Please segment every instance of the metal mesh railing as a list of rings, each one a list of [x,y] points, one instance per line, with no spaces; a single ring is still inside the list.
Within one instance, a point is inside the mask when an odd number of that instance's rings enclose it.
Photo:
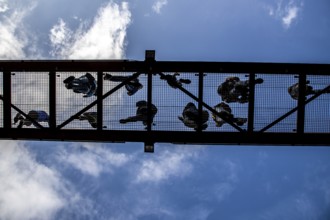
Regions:
[[[256,78],[261,78],[265,81],[260,85],[256,86],[255,91],[255,111],[254,118],[255,116],[254,130],[256,131],[260,130],[278,118],[292,109],[297,106],[297,101],[291,98],[288,92],[288,88],[292,85],[298,82],[298,78],[296,78],[296,75],[280,74],[268,75],[270,74],[256,74]],[[269,129],[266,131],[271,132],[294,132],[296,128],[297,113],[296,112],[291,115]]]
[[[288,89],[299,82],[300,73],[291,73],[285,72],[271,73],[267,72],[251,74],[247,72],[197,72],[190,71],[177,73],[173,71],[165,72],[150,72],[151,76],[144,72],[139,72],[137,78],[126,82],[127,78],[135,76],[136,71],[65,71],[55,71],[55,100],[51,100],[50,85],[50,71],[14,71],[0,72],[0,94],[4,92],[4,74],[10,74],[10,84],[11,98],[7,98],[15,108],[11,107],[11,122],[17,121],[20,111],[28,115],[30,111],[42,111],[49,115],[51,110],[50,105],[55,102],[56,109],[55,121],[58,128],[69,129],[97,129],[97,117],[102,106],[102,130],[113,130],[144,131],[147,126],[147,121],[127,119],[137,114],[137,102],[146,101],[152,96],[152,102],[157,108],[157,113],[153,119],[151,129],[155,131],[189,131],[202,130],[206,132],[243,132],[248,130],[249,123],[252,123],[253,132],[269,132],[292,133],[297,132],[298,110],[298,99],[290,95]],[[305,106],[304,127],[305,133],[330,133],[330,93],[324,93]],[[219,94],[219,86],[231,77],[238,78],[247,85],[252,76],[256,83],[252,92],[249,87],[246,93],[246,100],[237,101],[229,101]],[[209,116],[206,127],[189,127],[180,120],[184,109],[188,103],[193,103],[199,113],[207,110]],[[313,87],[314,91],[319,91],[330,85],[330,75],[306,74],[307,85]],[[225,120],[220,125],[214,118],[221,119],[220,115],[214,115],[214,106],[224,103],[231,109],[231,123]],[[163,76],[174,74],[181,83],[180,87],[172,86]],[[0,104],[0,127],[4,127],[4,103],[3,100]],[[93,84],[86,91],[75,84],[80,80],[85,80],[87,84]],[[316,94],[306,89],[306,100]],[[97,91],[101,89],[103,93],[99,96],[101,105],[97,106],[98,95]],[[49,127],[47,120],[39,122],[44,127]],[[22,127],[29,128],[39,127],[33,123]],[[90,108],[80,114],[76,113],[92,104]],[[106,97],[102,97],[117,87],[118,89]],[[138,85],[138,89],[132,93],[130,88]],[[19,122],[10,126],[17,129]],[[239,119],[244,122],[239,124],[235,122]],[[126,81],[122,88],[117,86]],[[201,121],[197,121],[198,126],[202,126]],[[284,115],[291,111],[291,113],[279,120]],[[148,76],[153,79],[148,82]],[[153,88],[148,88],[150,82]],[[252,115],[254,120],[248,120]],[[253,98],[254,104],[249,103]],[[249,97],[250,92],[254,97]],[[102,88],[97,87],[102,84]],[[201,111],[197,109],[202,107]]]
[[[140,122],[124,123],[120,123],[120,120],[136,115],[136,102],[143,100],[147,100],[147,79],[146,75],[142,74],[137,78],[134,82],[142,86],[132,95],[126,87],[124,86],[114,93],[108,97],[103,100],[103,122],[106,130],[144,130],[144,125]],[[133,72],[108,72],[104,73],[105,77],[110,75],[114,78],[103,80],[103,95],[109,91],[117,86],[126,79],[134,74]]]
[[[152,90],[153,100],[154,104],[157,106],[158,110],[157,114],[154,120],[155,125],[153,129],[156,130],[162,130],[185,131],[189,131],[194,129],[187,127],[180,121],[178,117],[181,116],[185,106],[190,102],[194,103],[197,107],[197,102],[190,97],[185,94],[177,88],[170,86],[166,80],[160,78],[160,74],[153,77],[153,86]],[[193,73],[181,73],[177,77],[178,81],[180,79],[188,80],[191,82],[188,84],[183,83],[182,86],[194,95],[198,97],[198,77]],[[163,74],[168,75],[172,75],[176,73],[171,72],[164,72]]]
[[[221,84],[225,82],[228,77],[238,77],[242,81],[249,80],[249,75],[244,73],[208,73],[204,75],[204,79],[203,98],[206,103],[213,108],[220,103],[224,103],[228,104],[232,112],[234,118],[243,118],[247,119],[248,115],[248,102],[244,103],[230,102],[226,102],[218,93],[218,88]],[[232,132],[238,131],[229,124],[225,123],[219,127],[212,117],[212,113],[210,111],[210,120],[209,125],[206,131],[223,131]],[[247,129],[247,123],[243,123],[245,124],[238,126],[245,130]]]
[[[86,75],[86,72],[57,72],[56,83],[56,124],[59,125],[78,112],[86,106],[96,100],[97,98],[93,93],[88,97],[83,97],[87,95],[75,92],[74,88],[68,89],[63,81],[70,79],[69,77],[77,79]],[[91,126],[86,121],[80,120],[77,118],[64,127],[65,129],[69,128],[82,129],[91,129]],[[89,72],[90,75],[97,79],[96,72]],[[97,112],[96,107],[94,107],[87,111],[90,112]]]
[[[43,112],[49,116],[49,76],[48,72],[11,72],[11,101],[13,105],[14,105],[26,114],[32,116],[34,111]],[[12,109],[12,122],[16,118],[25,117],[15,109]],[[23,127],[30,128],[34,128],[31,123],[26,123]],[[45,127],[49,126],[46,121],[41,121],[40,124]],[[20,121],[18,121],[11,126],[15,127],[20,126]]]
[[[305,114],[305,132],[312,133],[330,133],[330,94],[324,94],[319,97],[313,101],[306,105]],[[330,85],[330,76],[311,75],[307,75],[307,79],[309,82],[309,86],[313,87],[313,90],[321,90]],[[308,95],[307,98],[311,97],[313,95]]]

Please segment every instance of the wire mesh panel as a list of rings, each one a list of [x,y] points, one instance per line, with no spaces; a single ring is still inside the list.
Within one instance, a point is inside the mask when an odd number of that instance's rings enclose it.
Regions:
[[[4,101],[0,100],[0,127],[3,127],[3,102]],[[0,94],[3,95],[3,72],[0,72]]]
[[[147,76],[144,74],[140,74],[138,78],[132,80],[128,83],[112,94],[103,100],[103,122],[106,127],[105,129],[116,130],[144,130],[146,126],[140,121],[134,121],[133,118],[127,119],[130,117],[136,116],[137,112],[137,103],[140,101],[147,101]],[[103,89],[103,93],[105,94],[113,89],[117,86],[122,82],[132,76],[134,73],[121,72],[117,72],[113,73],[108,72],[104,74]]]
[[[171,72],[164,72],[165,78],[160,75],[153,76],[153,86],[152,90],[153,98],[153,103],[157,106],[158,110],[157,114],[154,119],[154,125],[153,130],[185,131],[194,131],[194,128],[186,127],[179,117],[182,117],[182,113],[187,104],[191,102],[198,108],[198,104],[190,97],[172,84],[173,81],[167,81],[169,75],[173,77],[175,73]],[[183,88],[184,88],[194,96],[198,97],[198,76],[194,73],[176,73],[175,77],[176,77],[177,82],[181,84]]]
[[[305,132],[309,132],[330,133],[330,93],[324,93],[317,98],[306,105],[305,110]],[[307,95],[307,99],[314,95],[314,93],[323,89],[330,85],[330,76],[325,76],[311,75],[306,77],[308,82],[307,86],[307,90],[306,95]]]
[[[95,72],[85,73],[87,72],[57,72],[56,83],[56,121],[57,125],[60,125],[72,116],[97,99],[96,97],[97,85],[97,76]],[[88,121],[87,118],[83,117],[84,115],[79,116],[74,120],[65,126],[64,128],[89,129],[94,129]],[[89,113],[96,113],[97,111],[96,105],[87,111]]]
[[[227,92],[226,88],[230,89],[227,85],[230,80],[240,80],[235,82],[243,85],[248,82],[249,76],[248,74],[218,73],[208,73],[204,75],[204,89],[203,96],[204,102],[215,109],[219,112],[221,112],[219,106],[223,106],[227,113],[231,113],[234,116],[232,121],[243,129],[247,128],[248,102],[248,97],[244,97],[238,94],[238,99],[234,99],[229,97],[229,91]],[[218,117],[210,112],[210,116],[209,125],[206,131],[237,131],[237,129],[226,123]]]
[[[12,84],[12,94],[11,92],[12,104],[14,105],[26,114],[33,118],[43,126],[48,128],[49,100],[49,72],[16,72],[12,74],[11,78]],[[12,109],[12,120],[15,121],[14,127],[34,128],[33,123],[22,115],[19,114],[16,110]]]
[[[256,85],[255,92],[255,117],[254,130],[257,131],[262,129],[277,119],[297,106],[298,101],[292,98],[288,92],[288,88],[298,82],[298,76],[293,74],[292,75],[286,74],[276,74],[272,75],[262,74],[257,74],[255,78],[261,78],[265,81],[260,85]],[[265,131],[269,132],[295,132],[297,120],[297,114],[296,112],[281,121]]]

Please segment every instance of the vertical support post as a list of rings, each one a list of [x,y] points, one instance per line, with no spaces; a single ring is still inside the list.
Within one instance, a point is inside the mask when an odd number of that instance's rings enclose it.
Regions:
[[[102,71],[98,71],[97,74],[97,130],[102,130],[103,128],[103,97],[102,99],[103,93],[103,73]]]
[[[198,121],[198,125],[197,132],[201,132],[202,130],[202,119],[203,107],[202,102],[203,104],[203,93],[204,77],[204,73],[200,71],[198,75],[199,77],[198,83],[199,81],[198,88],[198,114],[199,116]]]
[[[252,133],[254,129],[254,118],[255,100],[255,73],[250,73],[249,76],[249,97],[248,114],[248,132],[250,132]]]
[[[3,72],[3,109],[3,122],[4,128],[9,129],[11,128],[12,121],[11,120],[12,117],[11,112],[11,72],[6,70],[4,71]]]
[[[50,129],[55,129],[56,127],[56,71],[53,70],[49,72],[49,125]]]
[[[148,111],[147,118],[147,131],[151,131],[152,127],[152,73],[153,72],[149,71],[147,72],[148,76],[147,83],[148,81],[147,96],[147,113]]]
[[[147,130],[148,132],[151,131],[152,127],[152,65],[155,61],[155,51],[153,50],[146,50],[145,53],[145,58],[147,78],[147,82],[148,86],[147,91]]]
[[[304,129],[305,113],[305,108],[306,90],[306,74],[304,73],[300,73],[299,76],[299,92],[298,101],[297,120],[297,125],[296,129],[297,133],[301,134],[304,133]]]
[[[155,61],[155,51],[153,50],[146,50],[145,53],[145,65],[147,77],[147,132],[151,132],[152,128],[153,121],[152,116],[152,80],[153,68],[153,64]],[[144,145],[144,152],[149,153],[153,153],[154,151],[154,143],[153,139],[151,135],[147,135]]]

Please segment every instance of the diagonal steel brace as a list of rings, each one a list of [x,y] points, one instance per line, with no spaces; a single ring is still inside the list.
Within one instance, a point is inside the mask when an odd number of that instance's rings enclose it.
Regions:
[[[259,132],[261,133],[267,130],[275,125],[289,116],[298,110],[299,107],[297,106],[291,110],[274,121],[265,127],[260,130]],[[328,91],[329,91],[330,87],[330,85],[329,85],[313,96],[305,101],[303,104],[303,106],[307,105],[309,103],[320,96],[321,95]]]
[[[98,99],[97,99],[75,114],[61,124],[56,127],[57,129],[61,129],[62,128],[74,120],[74,119],[90,109],[91,108],[95,106],[98,102]],[[103,95],[101,99],[103,100],[121,88],[132,80],[138,77],[141,73],[142,72],[138,72],[136,73],[135,73],[131,76],[119,84],[109,91]]]
[[[27,114],[25,113],[16,106],[14,104],[10,103],[10,106],[18,112],[28,119],[37,127],[42,129],[44,128],[46,127],[44,127],[39,123],[32,118]],[[3,102],[4,100],[4,99],[2,95],[0,95],[0,98]]]
[[[241,132],[246,132],[246,130],[244,130],[222,116],[215,110],[211,107],[205,103],[201,101],[201,100],[184,88],[182,86],[178,85],[177,84],[177,88],[181,90],[184,93],[199,103],[200,103],[207,109],[213,113],[218,116],[233,127],[237,130]],[[161,72],[157,73],[161,76],[165,76],[165,74]]]

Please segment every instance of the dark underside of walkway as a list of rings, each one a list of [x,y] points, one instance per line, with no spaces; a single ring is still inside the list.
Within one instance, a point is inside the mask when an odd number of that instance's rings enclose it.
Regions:
[[[0,61],[0,139],[72,141],[115,142],[142,142],[151,144],[155,142],[201,144],[213,144],[278,145],[330,146],[330,88],[330,65],[324,64],[253,63],[221,62],[186,62],[154,61],[152,51],[147,51],[145,61],[116,60],[74,60],[56,61],[52,60],[32,61]],[[228,77],[235,77],[248,84],[247,95],[242,102],[225,100],[218,92],[218,87],[228,79]],[[63,81],[71,76],[77,79],[89,72],[93,77],[97,88],[92,96],[86,97],[81,93],[74,92],[66,87]],[[196,106],[196,125],[189,127],[177,117],[183,117],[184,109],[188,102]],[[144,123],[140,120],[122,123],[121,119],[136,116],[137,103],[142,100],[147,101]],[[221,102],[229,106],[233,117],[229,118],[217,111],[215,106]],[[190,81],[170,87],[171,82],[164,80],[164,75],[172,75],[177,72],[176,78]],[[45,111],[49,117],[46,121],[39,121],[29,114],[30,110]],[[18,113],[28,121],[33,122],[31,126],[24,125],[20,128],[12,122]],[[134,95],[127,95],[129,84],[136,80],[142,85]],[[94,112],[97,116],[92,127],[91,121],[77,119],[88,112]],[[293,99],[287,90],[294,84],[299,84],[297,99]],[[106,74],[121,77],[122,81],[111,81],[104,78]],[[157,114],[152,117],[152,103],[157,107]],[[209,116],[208,121],[203,121],[202,115],[205,110]],[[245,123],[239,124],[233,118],[245,118]],[[258,79],[262,79],[263,83],[258,83]],[[224,122],[219,125],[216,120]],[[309,93],[311,88],[316,92]]]

